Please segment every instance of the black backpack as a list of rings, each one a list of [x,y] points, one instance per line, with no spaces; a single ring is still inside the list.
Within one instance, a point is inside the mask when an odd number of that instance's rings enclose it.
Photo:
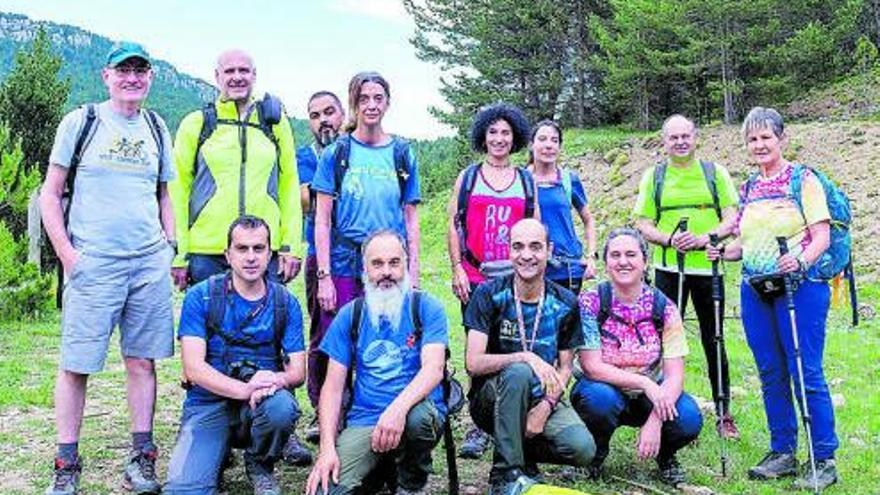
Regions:
[[[75,183],[78,167],[82,160],[83,155],[91,141],[98,123],[96,103],[85,104],[85,119],[77,135],[74,146],[62,195],[63,211],[63,224],[67,228],[75,189]],[[149,129],[158,149],[159,163],[159,171],[157,175],[156,190],[157,202],[159,199],[161,170],[171,165],[163,162],[165,146],[158,115],[150,109],[144,109]],[[58,287],[62,287],[64,282],[63,268],[59,262],[57,265]],[[56,293],[56,307],[61,309],[63,291],[59,290]]]
[[[454,218],[455,227],[458,233],[462,258],[475,268],[479,268],[481,263],[474,253],[468,249],[466,241],[467,237],[467,229],[466,222],[469,200],[475,186],[482,164],[474,163],[465,170],[459,190],[456,211]],[[535,185],[531,174],[526,170],[520,167],[514,167],[521,182],[525,198],[525,207],[524,218],[534,218],[535,204]]]
[[[282,121],[283,114],[281,100],[267,92],[263,98],[256,103],[256,109],[259,122],[255,124],[249,121],[243,121],[236,119],[218,119],[216,104],[211,102],[204,105],[202,109],[203,122],[198,139],[195,152],[194,171],[197,167],[199,151],[203,145],[211,136],[216,129],[218,125],[232,125],[240,127],[254,127],[262,131],[265,136],[272,142],[276,150],[276,167],[280,158],[280,148],[278,140],[273,131],[273,127]]]
[[[208,280],[208,292],[209,296],[208,311],[206,318],[206,342],[215,334],[219,335],[228,346],[230,344],[255,349],[266,346],[268,342],[257,342],[250,338],[239,338],[231,334],[222,325],[225,315],[227,304],[227,298],[231,281],[230,274],[226,272],[211,276]],[[287,362],[287,357],[284,353],[281,345],[288,320],[288,307],[290,295],[285,286],[277,282],[266,280],[267,290],[272,294],[273,312],[273,335],[272,344],[275,349],[276,362],[280,365]],[[249,315],[249,317],[239,326],[244,327],[255,317],[260,313],[259,309]]]
[[[612,287],[610,282],[606,281],[600,283],[597,288],[599,297],[599,310],[596,318],[598,329],[601,335],[616,341],[619,343],[618,337],[606,331],[603,327],[606,321],[610,318],[620,321],[626,324],[630,324],[611,312],[612,298]],[[662,338],[662,333],[664,326],[664,316],[666,308],[667,300],[666,296],[656,287],[652,287],[653,293],[653,301],[650,319],[658,335]],[[641,335],[636,328],[636,335],[642,345],[644,343]],[[636,326],[640,323],[647,320],[635,321]]]
[[[443,389],[443,398],[447,405],[447,419],[444,425],[444,446],[446,453],[449,479],[448,484],[448,494],[455,495],[459,494],[459,482],[457,468],[456,454],[451,422],[453,417],[464,407],[464,395],[462,386],[453,376],[454,372],[450,372],[449,368],[445,365],[443,378],[441,382]],[[364,314],[365,301],[364,297],[358,297],[354,302],[350,331],[352,361],[348,370],[348,383],[353,387],[353,376],[356,365],[357,347],[360,324]],[[418,290],[413,290],[410,304],[411,316],[414,328],[414,338],[416,345],[420,347],[423,330],[423,325],[421,317],[421,309],[422,293]],[[448,363],[451,356],[449,348],[447,345],[445,358]]]

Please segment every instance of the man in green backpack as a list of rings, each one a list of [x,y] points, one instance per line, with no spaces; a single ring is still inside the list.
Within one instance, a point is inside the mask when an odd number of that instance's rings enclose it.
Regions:
[[[730,175],[723,166],[694,158],[698,132],[694,122],[678,113],[667,118],[662,127],[662,140],[667,159],[646,170],[640,183],[639,193],[634,212],[638,218],[636,225],[647,241],[657,246],[653,257],[655,285],[677,304],[683,315],[690,294],[699,321],[701,338],[716,408],[718,433],[725,438],[739,438],[739,433],[729,412],[729,378],[727,357],[723,345],[719,354],[715,341],[715,315],[712,297],[712,270],[704,251],[711,233],[723,239],[731,235],[735,218],[738,196]],[[721,386],[719,391],[717,371],[719,358],[721,363]]]

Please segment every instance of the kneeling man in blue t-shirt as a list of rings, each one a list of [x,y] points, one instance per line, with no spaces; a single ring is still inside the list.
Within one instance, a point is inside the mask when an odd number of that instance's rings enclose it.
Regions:
[[[274,495],[282,493],[272,472],[299,415],[299,409],[291,390],[304,382],[305,360],[301,310],[297,301],[282,284],[268,281],[265,276],[271,253],[270,232],[264,220],[251,216],[241,216],[229,228],[226,257],[232,271],[215,275],[189,289],[184,300],[179,327],[184,374],[189,384],[183,408],[180,431],[169,463],[168,480],[163,490],[164,494],[217,493],[223,461],[231,446],[244,449],[245,470],[256,495]]]
[[[447,412],[442,393],[441,381],[443,377],[448,336],[447,318],[440,302],[426,293],[419,293],[411,289],[404,241],[396,231],[384,230],[371,235],[363,244],[364,285],[365,295],[343,307],[332,323],[319,348],[329,356],[328,371],[319,399],[320,453],[307,483],[306,493],[349,494],[361,488],[366,477],[388,456],[397,462],[397,493],[422,493],[431,469],[431,451],[439,440]],[[346,381],[352,375],[351,397],[347,404],[342,404]],[[337,435],[340,414],[344,415],[344,429]]]

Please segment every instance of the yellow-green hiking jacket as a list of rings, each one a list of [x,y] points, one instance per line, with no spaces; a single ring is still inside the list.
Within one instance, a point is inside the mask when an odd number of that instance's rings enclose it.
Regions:
[[[226,247],[228,226],[241,215],[248,214],[262,218],[271,228],[271,249],[301,256],[301,225],[302,221],[294,141],[290,124],[283,109],[280,122],[271,128],[278,142],[278,149],[260,129],[256,105],[252,98],[247,119],[251,126],[223,124],[222,120],[240,120],[234,102],[215,101],[218,123],[215,130],[196,153],[204,116],[201,110],[190,113],[182,120],[177,133],[174,149],[174,159],[177,170],[177,180],[170,183],[169,188],[175,214],[179,250],[173,266],[187,266],[186,254],[222,254]]]

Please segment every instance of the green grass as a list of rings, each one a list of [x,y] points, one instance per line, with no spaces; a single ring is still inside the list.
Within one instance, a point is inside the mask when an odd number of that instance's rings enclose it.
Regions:
[[[50,478],[54,441],[52,391],[59,349],[59,317],[55,315],[40,322],[0,322],[0,494],[29,494],[42,492]],[[875,318],[852,330],[847,326],[848,308],[836,310],[829,322],[824,367],[833,394],[841,403],[836,407],[837,433],[842,444],[837,456],[842,482],[827,492],[831,494],[877,494],[880,480],[876,445],[880,444],[880,396],[876,391],[880,378],[880,322]],[[788,481],[757,483],[746,480],[746,470],[761,458],[768,446],[768,436],[756,369],[738,320],[729,320],[726,329],[733,393],[732,409],[744,438],[730,444],[730,472],[727,480],[719,479],[719,447],[711,413],[706,415],[704,429],[697,443],[681,452],[681,462],[688,472],[690,484],[706,486],[716,493],[787,494]],[[91,378],[80,447],[84,458],[83,493],[98,494],[119,493],[119,475],[129,442],[123,367],[113,338],[105,371]],[[452,355],[460,379],[463,375],[463,337],[458,301],[451,294],[446,240],[446,204],[450,193],[444,191],[422,205],[422,287],[443,301],[449,318]],[[635,429],[623,428],[615,435],[606,471],[610,477],[599,483],[578,482],[575,487],[593,494],[647,493],[630,485],[610,478],[614,476],[648,485],[662,492],[672,492],[653,479],[653,463],[637,461],[634,447]],[[178,359],[158,363],[160,385],[155,424],[156,440],[161,449],[160,476],[164,476],[178,423],[183,394],[177,385],[180,371]],[[706,401],[710,396],[705,363],[694,322],[687,323],[691,352],[687,362],[686,391]],[[468,493],[484,493],[490,462],[489,454],[479,461],[459,461],[462,482]],[[624,132],[601,130],[598,137],[582,131],[572,133],[583,138],[579,145],[566,133],[566,153],[572,152],[567,146],[602,146]],[[281,478],[286,493],[300,493],[308,470],[283,467]],[[435,475],[432,479],[432,493],[445,493],[445,467],[442,447],[435,450]],[[229,495],[250,493],[239,462],[229,473]],[[880,302],[880,284],[860,287],[862,302],[877,307]],[[305,418],[298,426],[303,429],[312,415],[302,387],[297,393]],[[465,413],[457,419],[456,428],[459,440],[468,423]],[[728,313],[735,312],[737,291],[730,286]],[[556,467],[546,467],[549,481],[561,484]],[[302,298],[302,283],[299,279],[291,288]]]
[[[589,152],[604,153],[619,146],[630,138],[641,138],[656,135],[656,132],[646,131],[638,131],[618,126],[610,126],[591,129],[568,129],[563,132],[563,152],[565,156],[573,157],[583,155]]]

